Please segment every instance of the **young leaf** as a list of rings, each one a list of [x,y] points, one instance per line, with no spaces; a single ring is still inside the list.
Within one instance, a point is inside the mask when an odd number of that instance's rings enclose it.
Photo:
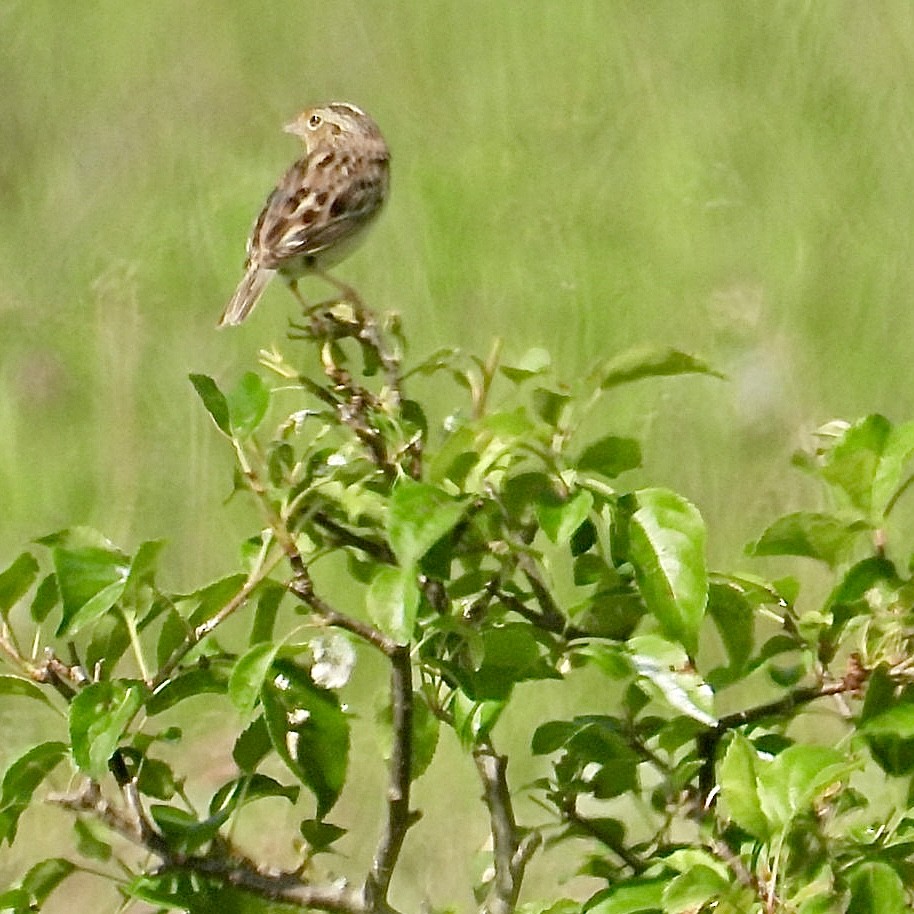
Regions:
[[[202,402],[218,428],[227,436],[231,436],[231,423],[228,402],[225,396],[219,389],[214,380],[206,375],[198,374],[190,374],[189,378]]]
[[[231,808],[223,809],[204,820],[198,820],[193,814],[182,808],[165,805],[155,804],[150,807],[150,813],[155,823],[168,841],[169,845],[183,853],[192,853],[202,847],[213,839],[230,816]]]
[[[846,753],[828,747],[798,744],[787,748],[760,772],[758,779],[759,801],[767,819],[783,827],[788,825],[798,813],[806,811],[820,794],[837,782],[846,780],[854,770],[860,766],[854,758],[849,759]]]
[[[709,375],[720,378],[724,376],[714,370],[705,362],[684,352],[669,348],[640,347],[630,350],[614,357],[597,370],[600,386],[603,390],[649,377],[666,376],[697,373]]]
[[[884,416],[875,414],[866,417],[848,428],[827,453],[821,472],[823,478],[842,492],[849,503],[868,519],[874,506],[874,483],[881,466],[884,453],[892,436],[893,426]],[[880,487],[883,491],[882,498],[887,498],[893,488],[892,480],[884,478]],[[899,474],[901,468],[896,462],[894,468]]]
[[[260,716],[253,721],[238,737],[233,748],[232,757],[236,764],[242,772],[249,774],[254,772],[259,764],[270,752],[272,745],[264,717]]]
[[[70,705],[70,734],[74,759],[80,769],[95,779],[100,779],[108,771],[108,763],[126,730],[147,697],[147,689],[142,682],[127,680],[95,682],[79,692]]]
[[[336,802],[345,782],[349,748],[349,725],[335,694],[315,686],[307,673],[291,662],[280,660],[274,664],[271,675],[264,684],[261,695],[267,727],[274,748],[292,772],[315,796],[317,803],[317,818],[322,819]]]
[[[253,372],[247,372],[242,377],[227,399],[231,428],[239,439],[248,438],[260,424],[268,410],[270,399],[270,390],[262,379]]]
[[[84,857],[101,861],[106,861],[111,858],[113,851],[107,840],[109,834],[101,823],[88,819],[77,818],[74,822],[74,828],[77,850]]]
[[[721,796],[731,819],[742,829],[763,842],[770,834],[770,826],[762,809],[758,793],[757,772],[760,761],[751,743],[739,733],[734,733],[720,766],[719,782],[721,790]]]
[[[5,841],[11,845],[15,838],[20,817],[30,804],[35,790],[53,769],[57,766],[67,753],[67,746],[60,742],[46,742],[34,747],[16,760],[8,767],[0,784],[0,845]]]
[[[7,568],[0,575],[0,618],[6,619],[9,611],[30,589],[39,572],[39,566],[37,561],[30,553],[24,552]]]
[[[551,364],[551,355],[547,350],[540,348],[532,348],[521,357],[514,366],[500,366],[500,371],[510,380],[516,384],[547,371]]]
[[[682,644],[692,656],[697,650],[698,634],[707,604],[708,584],[705,551],[706,536],[704,523],[697,509],[684,498],[666,488],[640,489],[636,494],[638,508],[629,520],[629,558],[634,566],[639,588],[649,609],[656,617],[666,635]]]

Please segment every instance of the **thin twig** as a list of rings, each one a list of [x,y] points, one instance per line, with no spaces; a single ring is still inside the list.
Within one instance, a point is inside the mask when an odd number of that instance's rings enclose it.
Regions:
[[[236,611],[246,603],[255,589],[266,579],[281,559],[281,554],[277,554],[270,561],[262,563],[252,569],[244,583],[237,593],[213,615],[188,632],[185,638],[173,651],[160,668],[150,685],[154,690],[166,681],[189,652]]]
[[[340,524],[324,512],[318,511],[313,514],[312,520],[335,539],[338,544],[355,547],[377,561],[385,564],[396,565],[396,558],[392,550],[386,542],[371,539],[347,528]]]
[[[223,854],[191,855],[172,850],[158,833],[145,831],[133,815],[111,803],[101,795],[98,785],[88,782],[82,789],[74,793],[51,795],[48,801],[76,813],[90,813],[101,821],[112,831],[134,844],[144,848],[163,862],[159,872],[180,871],[199,873],[249,892],[259,897],[305,909],[316,909],[339,914],[368,914],[361,891],[341,881],[324,884],[310,884],[303,881],[299,873],[261,868],[232,848]],[[383,914],[397,914],[388,905],[378,909]]]
[[[335,610],[314,592],[313,581],[302,563],[293,579],[287,586],[289,590],[312,610],[324,624],[346,630],[375,647],[391,659],[401,649],[401,645],[372,625]]]
[[[870,672],[860,666],[858,657],[851,657],[846,675],[841,680],[797,689],[778,699],[762,705],[729,714],[719,718],[714,727],[700,734],[697,739],[698,752],[703,761],[699,777],[699,789],[706,802],[714,785],[714,768],[718,746],[722,738],[731,730],[772,717],[781,717],[821,698],[857,691],[863,686]]]
[[[582,832],[589,835],[599,841],[623,861],[631,870],[633,874],[638,875],[646,870],[646,864],[639,856],[628,849],[622,841],[615,840],[607,833],[578,812],[573,798],[569,798],[560,809],[564,818]]]

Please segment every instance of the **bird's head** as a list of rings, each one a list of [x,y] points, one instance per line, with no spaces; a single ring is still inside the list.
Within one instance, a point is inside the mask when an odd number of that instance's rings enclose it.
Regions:
[[[308,152],[320,147],[344,144],[350,137],[359,136],[366,138],[380,138],[380,131],[372,119],[360,109],[348,103],[334,102],[323,106],[309,108],[300,113],[296,118],[284,127],[284,131],[298,137],[303,141]]]

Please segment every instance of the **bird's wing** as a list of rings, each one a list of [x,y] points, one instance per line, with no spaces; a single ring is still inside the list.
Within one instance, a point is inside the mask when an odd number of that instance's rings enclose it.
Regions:
[[[308,164],[310,159],[302,159],[290,168],[270,196],[254,228],[249,241],[249,259],[256,259],[265,266],[273,269],[281,267],[284,262],[314,256],[355,234],[377,214],[384,200],[385,188],[383,181],[354,175],[335,186]]]

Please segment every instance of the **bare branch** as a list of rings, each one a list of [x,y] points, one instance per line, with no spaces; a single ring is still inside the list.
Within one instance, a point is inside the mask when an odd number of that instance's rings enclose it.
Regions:
[[[415,820],[410,811],[410,791],[411,777],[413,704],[411,659],[408,645],[399,645],[391,656],[391,693],[393,738],[389,769],[389,781],[387,793],[387,819],[374,858],[371,871],[365,883],[365,905],[373,911],[385,904],[390,883],[407,831]]]
[[[489,895],[483,909],[488,914],[511,914],[515,909],[527,862],[538,844],[538,837],[530,835],[522,842],[514,816],[512,803],[506,775],[507,758],[497,754],[491,744],[487,741],[479,744],[473,749],[473,756],[483,787],[483,798],[489,812],[493,846],[495,875]]]

